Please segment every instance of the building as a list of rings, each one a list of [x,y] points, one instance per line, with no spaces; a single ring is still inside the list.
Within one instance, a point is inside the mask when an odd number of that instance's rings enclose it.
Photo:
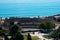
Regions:
[[[36,17],[32,18],[28,17],[24,17],[20,18],[16,17],[5,18],[3,25],[3,30],[5,28],[7,31],[9,28],[10,22],[14,22],[14,23],[19,25],[19,27],[22,27],[24,29],[31,29],[29,28],[34,29],[38,29],[39,25],[41,22],[45,22],[50,21],[54,23],[57,23],[59,21],[55,21],[59,19],[60,19],[60,17],[55,18],[57,17],[56,16],[52,16],[44,17],[45,18],[41,17],[38,16],[36,19]]]

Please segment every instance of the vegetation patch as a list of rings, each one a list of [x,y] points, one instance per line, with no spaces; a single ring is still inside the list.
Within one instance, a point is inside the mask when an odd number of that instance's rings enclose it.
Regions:
[[[49,35],[44,35],[42,36],[48,39],[49,39],[53,38]]]
[[[32,40],[37,40],[39,38],[36,36],[32,36],[32,38],[31,36]],[[24,38],[24,40],[27,40],[27,35],[25,35]]]

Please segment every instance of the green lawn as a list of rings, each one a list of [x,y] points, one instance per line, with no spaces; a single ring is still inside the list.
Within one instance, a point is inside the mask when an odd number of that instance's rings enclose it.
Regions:
[[[32,36],[32,40],[37,40],[39,38],[36,36]],[[27,36],[24,36],[24,40],[27,40]]]

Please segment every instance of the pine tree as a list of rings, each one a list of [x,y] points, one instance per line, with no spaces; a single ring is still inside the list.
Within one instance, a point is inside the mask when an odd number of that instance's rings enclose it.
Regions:
[[[11,23],[12,26],[10,28],[10,35],[12,36],[11,40],[23,40],[24,39],[23,35],[19,32],[19,27],[15,24],[12,25]]]
[[[27,40],[32,40],[31,36],[28,32]]]

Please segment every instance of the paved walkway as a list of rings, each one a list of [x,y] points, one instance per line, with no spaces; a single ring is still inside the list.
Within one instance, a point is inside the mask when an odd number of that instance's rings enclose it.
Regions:
[[[32,36],[37,36],[38,38],[38,40],[54,40],[52,39],[48,39],[43,37],[43,35],[49,35],[47,34],[46,34],[35,32],[35,34],[29,34]]]

